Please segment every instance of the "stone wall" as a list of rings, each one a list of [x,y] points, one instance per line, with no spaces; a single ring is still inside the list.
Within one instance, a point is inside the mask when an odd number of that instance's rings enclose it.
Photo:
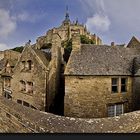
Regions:
[[[4,51],[0,51],[0,60],[6,58],[4,59],[8,59],[12,60],[10,59],[14,60],[15,59],[16,60],[17,58],[18,60],[21,54],[18,52],[10,50],[6,50]]]
[[[0,51],[0,60],[4,58],[4,51]]]
[[[13,59],[18,60],[21,54],[18,52],[10,50],[5,50],[4,53],[4,58],[6,59],[8,59],[12,60],[10,59],[15,60]]]
[[[47,101],[48,102],[50,107],[49,109],[51,112],[51,109],[54,105],[54,100],[57,94],[58,94],[60,77],[61,61],[62,58],[61,53],[61,39],[59,35],[58,34],[54,34],[53,36],[52,47],[51,51],[52,55],[52,59],[48,67],[49,68],[49,72],[48,87],[48,93],[49,95]]]
[[[89,117],[90,118],[99,118],[106,117],[108,116],[107,109],[108,105],[111,105],[119,103],[123,103],[124,105],[124,112],[127,112],[132,111],[133,107],[132,100],[133,100],[132,96],[132,81],[131,77],[128,77],[128,82],[127,93],[112,93],[112,86],[111,79],[115,77],[113,77],[101,76],[65,76],[65,103],[64,112],[65,116],[74,117],[80,117],[85,118]],[[116,77],[116,78],[120,78],[118,77]]]
[[[134,77],[133,80],[133,87],[134,97],[135,105],[135,109],[138,110],[140,109],[140,77]]]
[[[112,118],[94,119],[82,119],[57,116],[53,115],[54,114],[45,113],[30,109],[17,104],[13,102],[0,97],[0,132],[3,133],[140,133],[140,112],[132,112],[134,113],[125,114],[121,116]]]
[[[47,90],[46,92],[47,87],[45,86],[47,86],[46,82],[47,78],[47,72],[44,67],[44,66],[41,61],[40,63],[38,57],[34,54],[33,54],[31,49],[30,48],[26,48],[23,53],[20,59],[20,60],[15,68],[14,73],[12,77],[11,83],[12,95],[13,101],[17,102],[17,100],[21,100],[26,102],[33,106],[34,107],[40,110],[45,111],[46,107],[46,100]],[[33,93],[26,93],[26,91],[21,91],[21,80],[25,81],[26,82],[33,82]],[[23,61],[25,61],[26,65],[28,65],[27,61],[30,60],[33,62],[33,66],[31,70],[26,69],[28,68],[23,68],[22,60]]]

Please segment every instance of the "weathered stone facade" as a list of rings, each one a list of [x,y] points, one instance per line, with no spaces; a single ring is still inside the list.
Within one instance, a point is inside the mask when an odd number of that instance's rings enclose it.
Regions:
[[[0,61],[2,59],[6,59],[11,60],[18,59],[20,57],[20,53],[19,53],[15,51],[10,50],[6,50],[4,51],[0,51]]]
[[[47,96],[46,89],[46,82],[47,71],[45,66],[41,63],[37,57],[33,52],[32,48],[28,47],[26,47],[23,52],[21,57],[16,67],[15,68],[14,73],[12,77],[11,87],[12,89],[12,100],[16,102],[18,101],[16,100],[20,100],[28,103],[37,109],[45,111],[46,105],[46,94]],[[29,93],[24,88],[22,92],[21,86],[22,82],[20,81],[28,82],[32,82],[34,86],[33,87],[33,92]],[[30,61],[33,63],[31,69],[28,69],[28,61]],[[24,62],[25,64],[23,64]],[[25,67],[23,66],[25,65]]]
[[[111,46],[101,45],[102,41],[98,36],[90,34],[85,27],[77,22],[71,23],[68,12],[66,13],[66,17],[61,26],[48,31],[46,35],[38,38],[36,44],[32,45],[28,42],[19,58],[19,54],[9,50],[2,53],[0,53],[0,58],[4,58],[7,59],[5,66],[1,74],[0,83],[0,94],[4,97],[0,97],[0,132],[17,132],[22,133],[32,132],[36,133],[40,132],[49,133],[98,133],[105,132],[103,133],[125,132],[140,132],[139,123],[140,112],[126,113],[140,109],[140,67],[139,63],[140,59],[139,57],[140,43],[134,36],[126,48],[124,45],[115,45],[113,42]],[[65,86],[64,114],[67,117],[56,116],[44,112],[53,112],[53,107],[58,105],[55,101],[56,96],[64,97],[61,92]],[[64,79],[64,64],[63,60],[64,48],[62,48],[62,44],[72,38],[72,52],[65,71],[65,83],[62,83]],[[85,44],[81,44],[80,35],[84,35],[96,43],[93,45]],[[17,63],[11,64],[11,59],[15,60],[19,59]],[[113,86],[113,79],[117,80]],[[111,115],[119,117],[110,118]],[[60,82],[63,86],[60,90]],[[99,118],[97,119],[89,119],[91,118]]]
[[[49,111],[51,106],[54,104],[54,99],[57,93],[59,85],[59,80],[61,61],[61,53],[60,49],[61,41],[60,37],[56,34],[54,34],[53,37],[53,41],[52,46],[50,50],[51,59],[46,56],[49,54],[44,52],[49,50],[39,50],[34,48],[36,47],[32,46],[26,46],[14,70],[14,73],[12,77],[11,87],[12,89],[12,100],[23,105],[36,109],[43,111]]]
[[[11,99],[11,81],[14,68],[17,63],[19,58],[20,58],[21,54],[18,52],[17,52],[10,50],[5,50],[4,52],[3,50],[3,54],[4,58],[3,56],[2,60],[0,60],[0,72],[1,76],[0,81],[0,96],[3,96],[8,99]]]
[[[123,103],[124,105],[124,112],[131,112],[133,109],[133,105],[132,82],[132,78],[130,77],[126,77],[128,78],[127,93],[112,93],[112,86],[111,79],[115,77],[111,76],[66,76],[65,79],[65,116],[73,117],[92,118],[98,118],[107,117],[108,115],[108,105],[112,105],[118,103]],[[118,78],[120,77],[116,77],[114,78]]]
[[[73,50],[70,57],[69,61],[66,67],[65,74],[65,103],[64,112],[65,116],[84,118],[97,118],[108,117],[112,112],[117,115],[116,111],[121,110],[121,114],[128,112],[130,112],[136,109],[136,103],[139,110],[140,106],[138,103],[139,101],[139,68],[139,51],[136,47],[132,47],[130,44],[140,44],[137,40],[133,38],[129,44],[128,48],[116,46],[94,45],[80,45],[78,34],[73,35]],[[115,92],[114,94],[113,79],[117,80],[115,87]],[[124,83],[125,87],[124,91],[122,90],[123,86],[123,79],[125,79]],[[136,57],[137,59],[138,63],[134,62]],[[138,69],[137,71],[134,69]],[[132,72],[135,71],[135,73]],[[136,77],[137,74],[137,79]]]

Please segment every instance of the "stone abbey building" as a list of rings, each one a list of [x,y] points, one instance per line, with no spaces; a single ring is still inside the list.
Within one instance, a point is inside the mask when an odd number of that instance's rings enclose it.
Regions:
[[[139,78],[140,76],[139,65],[140,43],[134,36],[127,46],[123,45],[116,45],[113,43],[111,45],[103,45],[102,40],[95,34],[93,35],[88,32],[86,27],[78,22],[78,20],[72,23],[69,17],[68,10],[66,13],[65,19],[59,27],[49,30],[45,35],[38,38],[35,44],[31,45],[30,41],[26,44],[22,53],[21,54],[13,51],[8,51],[7,55],[2,52],[0,54],[0,66],[1,70],[0,87],[1,96],[16,103],[26,107],[45,112],[52,112],[56,106],[61,106],[65,116],[72,117],[88,118],[107,117],[117,116],[122,114],[128,112],[138,109],[140,104],[139,97],[140,90],[139,86],[140,82]],[[65,62],[64,57],[64,48],[62,44],[67,42],[72,39],[72,51],[68,63]],[[80,36],[84,36],[94,42],[94,44],[81,44],[81,40]],[[60,114],[62,113],[56,112]]]

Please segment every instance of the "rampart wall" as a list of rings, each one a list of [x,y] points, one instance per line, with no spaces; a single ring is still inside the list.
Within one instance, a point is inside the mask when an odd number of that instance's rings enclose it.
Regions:
[[[123,115],[118,117],[112,118],[91,119],[84,119],[72,118],[57,116],[52,114],[40,112],[29,108],[24,107],[11,101],[7,100],[2,97],[0,97],[0,132],[13,133],[139,133],[140,131],[140,112],[134,112],[126,114]]]

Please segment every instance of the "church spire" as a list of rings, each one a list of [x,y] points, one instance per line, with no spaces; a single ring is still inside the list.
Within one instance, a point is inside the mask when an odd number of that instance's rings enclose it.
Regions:
[[[70,21],[69,14],[68,4],[66,7],[66,14],[65,19],[66,21]]]
[[[66,7],[66,11],[65,20],[63,22],[65,25],[70,23],[69,10],[67,5]]]

